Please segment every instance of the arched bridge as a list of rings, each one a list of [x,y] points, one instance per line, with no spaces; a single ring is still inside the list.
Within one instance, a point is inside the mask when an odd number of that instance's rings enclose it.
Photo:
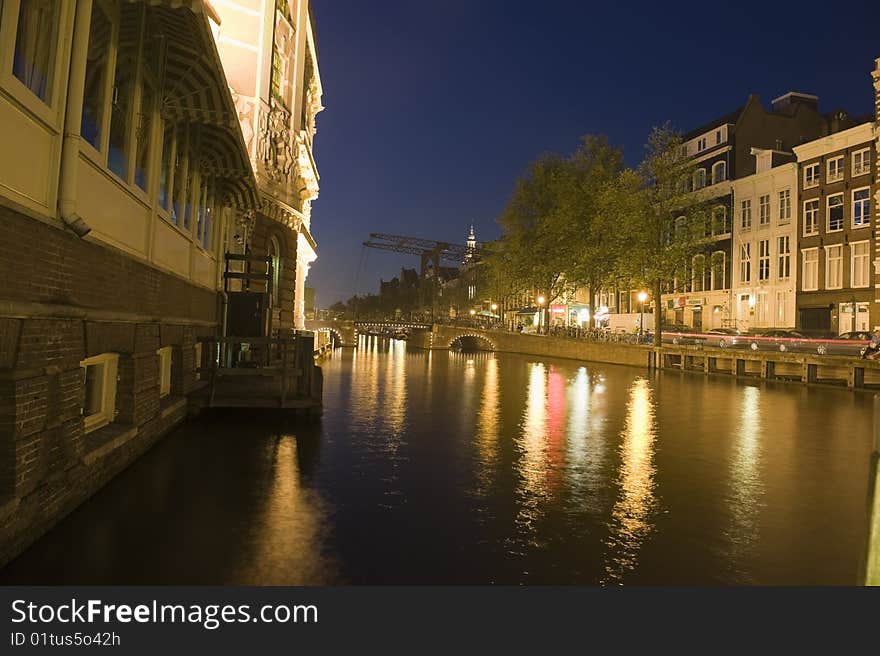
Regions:
[[[329,331],[335,340],[337,346],[357,346],[358,336],[362,334],[383,334],[387,335],[404,334],[409,338],[417,332],[430,333],[432,328],[430,324],[414,322],[372,321],[306,320],[306,329],[314,331],[325,330]]]

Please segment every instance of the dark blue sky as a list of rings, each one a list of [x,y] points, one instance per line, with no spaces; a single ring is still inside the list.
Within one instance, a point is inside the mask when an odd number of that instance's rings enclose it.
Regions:
[[[320,250],[309,277],[321,308],[357,293],[377,292],[379,277],[392,278],[402,266],[418,267],[418,257],[371,250],[364,254],[361,244],[372,231],[463,241],[472,221],[480,241],[499,236],[496,221],[520,172],[543,151],[571,152],[582,134],[601,133],[623,148],[628,162],[637,163],[650,128],[668,120],[684,132],[740,106],[754,92],[765,103],[791,89],[816,94],[823,112],[843,107],[857,116],[873,111],[870,72],[880,52],[880,28],[874,18],[878,0],[842,2],[631,2],[479,0],[313,0],[325,110],[318,116],[315,152],[321,179],[320,197],[313,203],[312,228]]]

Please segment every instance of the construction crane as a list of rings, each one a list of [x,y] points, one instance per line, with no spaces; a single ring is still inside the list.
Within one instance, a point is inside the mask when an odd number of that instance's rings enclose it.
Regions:
[[[441,260],[460,264],[475,256],[482,254],[481,250],[477,247],[436,240],[405,236],[379,233],[371,233],[368,241],[363,242],[363,247],[421,256],[420,277],[424,280],[427,276],[428,263],[430,262],[433,269],[432,294],[432,318],[436,318],[440,265]]]

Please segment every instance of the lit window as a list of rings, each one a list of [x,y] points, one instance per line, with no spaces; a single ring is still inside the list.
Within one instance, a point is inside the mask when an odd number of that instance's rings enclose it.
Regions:
[[[53,103],[51,95],[54,78],[56,51],[58,41],[57,32],[58,19],[61,14],[54,0],[21,0],[19,10],[12,71],[13,75],[41,100],[47,104]]]
[[[852,154],[852,176],[857,176],[869,173],[870,171],[870,149],[866,148]]]
[[[840,156],[829,160],[827,164],[827,182],[833,182],[843,179],[844,157]]]
[[[827,228],[828,232],[842,230],[844,226],[844,202],[843,193],[830,195],[827,200]]]
[[[869,241],[863,241],[859,242],[853,242],[850,244],[852,257],[851,270],[852,287],[868,287],[870,279],[870,256]]]
[[[861,189],[854,190],[852,193],[853,198],[852,219],[853,227],[862,227],[870,224],[870,189],[866,187]]]
[[[826,246],[826,266],[825,289],[838,289],[842,288],[843,282],[843,245]]]
[[[814,163],[804,167],[804,188],[809,188],[819,186],[820,170],[820,163]]]
[[[114,420],[116,408],[116,394],[118,363],[118,354],[112,353],[107,353],[88,358],[80,362],[80,366],[83,370],[83,381],[85,390],[84,401],[81,411],[84,418],[84,431],[90,432],[110,423]]]
[[[803,264],[802,277],[802,289],[805,291],[814,291],[818,289],[818,249],[816,248],[802,250],[802,260]]]
[[[158,349],[157,353],[159,360],[159,394],[160,398],[164,397],[170,394],[171,389],[172,369],[172,359],[173,361],[172,347],[169,346]]]

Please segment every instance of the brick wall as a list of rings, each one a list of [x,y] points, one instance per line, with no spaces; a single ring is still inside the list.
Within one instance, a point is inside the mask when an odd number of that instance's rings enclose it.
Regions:
[[[219,303],[216,293],[195,286],[99,244],[85,240],[0,207],[0,278],[5,282],[0,288],[0,566],[6,563],[137,458],[187,415],[185,396],[195,385],[194,343],[199,336],[215,334]],[[81,412],[85,396],[82,359],[107,352],[119,354],[115,421],[87,434]],[[170,396],[159,399],[159,360],[156,351],[163,346],[172,346],[172,387]],[[24,310],[37,307],[32,317]]]

